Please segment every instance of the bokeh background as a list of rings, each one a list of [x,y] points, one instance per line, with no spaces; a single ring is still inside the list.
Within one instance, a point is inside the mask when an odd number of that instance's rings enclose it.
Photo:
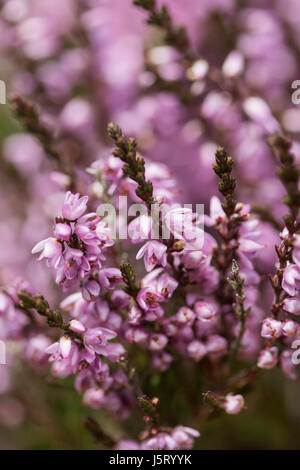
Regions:
[[[91,163],[109,154],[111,144],[106,135],[107,122],[117,121],[125,132],[136,137],[141,151],[147,157],[166,165],[177,182],[178,197],[185,203],[207,203],[216,190],[216,182],[211,167],[217,145],[224,145],[233,155],[240,199],[250,203],[265,216],[275,216],[279,221],[283,211],[282,199],[283,189],[275,176],[275,164],[266,140],[270,133],[284,129],[293,139],[296,158],[300,162],[300,106],[292,102],[292,82],[300,78],[300,4],[298,0],[167,0],[156,2],[159,6],[166,3],[176,26],[184,25],[188,38],[190,55],[169,45],[162,29],[146,24],[147,14],[128,0],[1,0],[0,5],[0,79],[6,82],[7,96],[17,93],[38,105],[41,119],[52,129],[59,149],[64,154],[64,167],[60,167],[48,158],[38,141],[14,118],[8,101],[0,106],[0,285],[7,286],[20,276],[28,279],[37,291],[43,291],[54,304],[59,297],[48,270],[36,264],[30,253],[33,245],[47,235],[62,200],[70,169],[76,172],[83,188],[88,182],[84,169]],[[0,448],[53,449],[98,448],[83,425],[84,417],[90,413],[68,381],[53,382],[45,368],[31,366],[28,354],[17,341],[8,344],[8,365],[0,365]],[[204,425],[197,449],[285,449],[300,448],[299,426],[300,422],[299,380],[291,381],[275,370],[266,373],[249,393],[247,401],[248,410],[235,417],[225,416]],[[177,405],[182,386],[192,387],[192,381],[175,379],[174,371],[166,375],[168,411],[183,419],[188,410]],[[279,238],[272,224],[264,222],[264,231],[268,246],[261,255],[261,272],[272,269],[275,259],[273,246]],[[119,432],[114,421],[107,414],[96,412],[97,419],[112,432]],[[149,382],[149,391],[155,393],[159,386],[159,376]],[[89,190],[96,195],[99,189],[94,185]],[[266,286],[266,298],[271,294]]]

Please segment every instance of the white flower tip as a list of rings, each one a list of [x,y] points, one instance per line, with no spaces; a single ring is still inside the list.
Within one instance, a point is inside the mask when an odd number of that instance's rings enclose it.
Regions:
[[[64,336],[60,338],[60,347],[63,358],[67,358],[69,356],[71,349],[71,347],[72,343],[70,338],[66,336]]]

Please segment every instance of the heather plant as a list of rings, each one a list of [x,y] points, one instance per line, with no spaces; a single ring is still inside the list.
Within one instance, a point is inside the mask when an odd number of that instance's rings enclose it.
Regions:
[[[1,48],[11,67],[9,112],[18,131],[4,139],[1,162],[3,187],[7,191],[0,204],[5,222],[0,231],[6,253],[1,254],[0,338],[6,358],[1,357],[0,394],[13,390],[13,374],[21,360],[49,385],[75,389],[85,411],[84,426],[101,448],[170,450],[199,448],[207,423],[225,416],[251,413],[247,395],[271,369],[279,369],[283,381],[297,378],[300,301],[300,223],[299,144],[294,143],[300,131],[294,126],[285,84],[292,81],[299,50],[299,35],[294,35],[295,21],[275,2],[266,2],[264,8],[254,8],[249,1],[234,10],[230,2],[190,2],[187,10],[182,1],[65,2],[59,19],[52,2],[25,1],[9,0],[2,5],[0,21],[6,33]],[[275,77],[272,73],[279,58],[286,64]],[[205,30],[198,38],[195,17]],[[135,13],[128,33],[128,11]],[[185,9],[184,26],[177,22]],[[205,214],[195,209],[204,203]],[[127,48],[126,59],[121,58],[123,47]],[[262,74],[262,61],[269,62]],[[300,10],[290,1],[297,15]]]

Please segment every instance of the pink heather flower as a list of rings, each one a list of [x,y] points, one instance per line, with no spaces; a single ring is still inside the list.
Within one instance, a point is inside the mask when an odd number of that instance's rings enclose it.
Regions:
[[[103,160],[98,160],[92,164],[92,169],[96,169],[101,170],[101,172],[105,177],[105,181],[109,183],[108,192],[109,195],[113,195],[116,191],[120,182],[122,181],[123,175],[122,169],[123,165],[122,161],[110,155],[109,157]]]
[[[203,251],[196,249],[192,250],[190,245],[189,245],[187,250],[186,246],[183,251],[182,262],[184,265],[186,269],[196,269],[207,260],[207,256],[203,253]]]
[[[172,297],[173,293],[178,286],[178,282],[166,272],[165,273],[164,268],[157,268],[149,273],[143,278],[141,283],[142,287],[148,287],[151,289],[155,290],[160,297],[161,301],[166,300]]]
[[[290,337],[294,337],[298,334],[299,328],[299,324],[295,322],[292,320],[287,320],[282,323],[282,334],[285,336]]]
[[[238,252],[242,262],[247,267],[251,268],[252,264],[250,260],[255,256],[256,252],[265,247],[257,241],[260,235],[258,228],[259,223],[257,219],[249,219],[250,205],[239,204],[240,208],[239,214],[242,216],[245,221],[239,228],[239,245]],[[222,225],[226,220],[226,215],[222,207],[221,202],[216,196],[212,196],[210,204],[210,216],[205,216],[205,222],[207,226]]]
[[[85,300],[83,299],[82,294],[81,292],[77,292],[70,295],[63,300],[60,304],[60,308],[68,312],[72,312],[72,317],[76,318],[80,316],[84,310],[87,304]]]
[[[187,354],[192,358],[197,361],[199,361],[205,356],[207,352],[207,348],[205,344],[199,340],[193,340],[188,344],[187,349]]]
[[[163,325],[164,331],[169,337],[174,336],[176,336],[178,333],[180,328],[183,328],[178,323],[175,316],[171,317],[164,319],[162,323]]]
[[[292,359],[293,351],[289,350],[285,350],[281,352],[280,357],[280,366],[282,370],[289,378],[293,380],[297,379],[296,367],[294,363],[293,365]]]
[[[251,269],[252,265],[251,261],[255,256],[258,251],[267,247],[258,241],[261,235],[258,229],[259,225],[259,221],[253,218],[245,221],[239,228],[239,245],[238,252],[241,260],[246,267]],[[249,214],[245,211],[247,211],[249,206],[244,206],[242,212],[245,217]]]
[[[160,319],[164,316],[164,312],[163,308],[159,305],[158,307],[154,309],[149,309],[146,313],[145,311],[144,319],[147,321],[152,322],[156,321]]]
[[[107,349],[108,343],[107,341],[112,339],[116,337],[117,335],[115,332],[106,328],[98,327],[94,328],[91,328],[86,331],[84,335],[84,343],[86,348],[93,353],[100,354],[106,356],[107,354]]]
[[[177,449],[177,444],[176,442],[169,434],[165,433],[158,433],[157,435],[147,440],[142,443],[142,449],[145,450],[173,450]]]
[[[192,325],[194,321],[195,317],[194,311],[189,308],[184,306],[180,308],[176,315],[176,319],[178,323],[188,325]]]
[[[300,270],[298,266],[294,264],[290,264],[285,268],[283,276],[282,288],[292,297],[297,296],[297,294],[300,289]]]
[[[2,292],[0,292],[0,314],[1,314],[5,313],[8,309],[11,302],[10,301],[9,297]]]
[[[227,414],[237,414],[243,409],[244,405],[244,399],[242,395],[234,395],[230,393],[226,395],[224,404],[223,405],[224,408]]]
[[[128,226],[128,233],[132,243],[137,243],[142,242],[149,239],[151,233],[152,223],[152,218],[146,214],[144,214],[140,216],[131,221]]]
[[[276,365],[278,361],[278,348],[274,346],[275,347],[268,347],[261,351],[259,357],[257,364],[259,368],[267,369],[271,369],[276,366]]]
[[[80,198],[79,193],[73,194],[69,191],[66,194],[62,208],[62,216],[66,219],[72,221],[76,220],[84,214],[87,208],[88,195]]]
[[[167,273],[162,273],[157,279],[156,287],[159,294],[163,296],[166,300],[172,297],[173,293],[176,289],[178,286],[178,281],[176,280]]]
[[[69,240],[72,233],[72,229],[71,226],[65,223],[57,223],[55,227],[54,234],[56,238],[67,241]]]
[[[38,243],[31,252],[35,253],[42,250],[39,260],[46,258],[48,266],[53,266],[56,270],[56,282],[66,290],[73,287],[77,282],[89,278],[82,286],[82,290],[84,297],[88,302],[99,296],[101,286],[96,284],[95,279],[91,280],[91,275],[99,271],[102,267],[102,262],[105,258],[103,254],[104,249],[113,245],[114,243],[110,236],[110,231],[108,226],[100,220],[96,213],[87,213],[69,224],[58,222],[55,228],[55,233],[59,239],[53,238],[49,238]],[[120,273],[118,269],[114,268],[108,268],[100,274],[100,282],[109,288],[119,281],[120,277]],[[79,203],[79,207],[83,202]]]
[[[117,332],[118,331],[119,331],[123,323],[123,320],[121,316],[116,313],[112,311],[109,311],[109,313],[107,317],[105,326],[110,329]]]
[[[70,338],[66,336],[62,336],[59,341],[54,343],[49,346],[45,350],[47,354],[51,354],[50,360],[51,362],[61,357],[64,359],[68,358],[70,354],[71,350],[72,342]]]
[[[273,318],[265,318],[263,321],[261,332],[261,336],[265,338],[279,338],[281,334],[282,330],[282,324],[280,321],[276,320]]]
[[[159,264],[166,267],[167,261],[167,254],[166,256],[167,247],[161,243],[157,241],[150,241],[141,247],[136,256],[137,260],[144,258],[144,262],[145,266],[147,272],[151,271],[155,266]]]
[[[71,320],[69,325],[71,330],[77,333],[84,333],[85,329],[84,325],[79,321],[75,319]]]
[[[222,222],[226,220],[226,215],[222,207],[222,206],[221,202],[217,196],[213,196],[210,201],[210,214],[209,216],[205,215],[204,219],[207,226],[212,226]]]
[[[164,222],[166,226],[172,235],[177,239],[189,241],[193,242],[202,240],[203,236],[203,232],[197,225],[197,214],[192,212],[192,209],[188,208],[181,207],[172,209],[167,212],[164,217]]]
[[[38,334],[33,337],[29,339],[26,345],[25,352],[26,357],[34,366],[39,367],[44,365],[48,360],[48,356],[46,350],[49,346],[51,342],[51,340],[42,334]]]
[[[227,347],[227,343],[226,339],[219,335],[214,334],[209,336],[206,342],[206,346],[208,353],[214,356],[217,356],[226,354],[228,349]]]
[[[206,321],[210,321],[214,319],[216,315],[217,311],[216,306],[210,303],[202,301],[197,301],[194,306],[194,310],[196,315],[199,320]]]
[[[81,289],[83,298],[88,302],[96,300],[98,296],[99,298],[100,292],[100,286],[98,282],[94,280],[88,280],[83,282]]]
[[[149,335],[145,329],[141,327],[130,327],[126,329],[125,334],[125,338],[131,343],[144,344],[147,340]]]
[[[122,277],[121,272],[118,268],[104,268],[99,272],[98,277],[99,283],[104,287],[108,289],[112,289],[116,286],[115,285],[120,283],[123,281]]]
[[[140,446],[138,442],[131,440],[127,440],[125,439],[118,442],[114,449],[117,450],[140,450]]]
[[[170,365],[173,360],[173,357],[168,353],[164,351],[159,351],[153,355],[152,363],[155,368],[161,371],[164,371],[168,369]]]
[[[55,266],[58,268],[56,278],[56,283],[66,288],[72,287],[76,283],[77,279],[82,279],[91,271],[91,267],[89,262],[87,258],[81,250],[73,248],[66,246],[63,256],[60,258],[59,263]]]
[[[161,334],[152,334],[150,338],[149,345],[149,349],[153,351],[161,351],[166,345],[168,343],[168,339],[165,335]]]
[[[133,305],[130,309],[128,313],[128,322],[133,325],[138,325],[142,316],[142,313],[140,309],[135,305]]]
[[[192,449],[194,445],[194,439],[199,437],[200,433],[194,429],[189,427],[183,426],[178,426],[174,428],[174,429],[171,433],[171,437],[173,438],[176,443],[178,447],[176,448],[181,449]]]
[[[62,252],[62,244],[56,239],[51,237],[37,243],[32,250],[32,254],[41,253],[37,261],[40,261],[46,258],[48,266],[57,266],[61,258]]]
[[[126,352],[125,348],[119,343],[108,343],[106,350],[106,357],[108,361],[112,362],[116,362],[120,360],[120,359]]]
[[[114,290],[111,296],[111,300],[114,307],[114,308],[119,309],[123,309],[129,307],[130,303],[130,299],[129,295],[122,290],[118,289]]]
[[[101,389],[97,389],[91,388],[84,393],[83,399],[83,403],[88,406],[89,406],[93,409],[99,409],[104,405],[105,401],[104,391]]]
[[[300,315],[300,299],[295,297],[291,297],[284,300],[283,305],[283,307],[286,311],[295,315]]]
[[[163,301],[164,300],[162,296],[157,293],[154,287],[144,287],[139,290],[137,297],[137,301],[140,307],[145,311],[154,310],[158,308],[159,308],[159,302]]]

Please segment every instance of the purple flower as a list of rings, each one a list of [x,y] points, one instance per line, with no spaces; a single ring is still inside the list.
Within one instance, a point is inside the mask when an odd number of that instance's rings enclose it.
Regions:
[[[55,238],[49,238],[40,242],[33,248],[32,253],[42,251],[38,260],[46,258],[48,266],[53,266],[56,270],[56,282],[65,290],[74,286],[78,281],[82,281],[88,279],[83,285],[83,295],[88,301],[92,300],[99,295],[100,287],[95,281],[91,281],[91,275],[100,270],[104,259],[103,250],[107,247],[112,246],[113,242],[110,237],[110,232],[108,226],[98,217],[96,213],[90,213],[80,216],[85,210],[86,206],[85,202],[87,198],[78,199],[77,195],[72,198],[68,192],[65,199],[73,208],[73,204],[76,210],[76,221],[69,224],[63,223],[58,218],[55,229],[55,233],[59,240]],[[115,268],[108,268],[100,275],[100,279],[106,286],[114,284],[120,276],[119,270]]]
[[[226,395],[225,400],[223,407],[228,414],[238,414],[244,407],[244,399],[242,395],[235,395],[231,393],[230,393]]]
[[[145,267],[147,272],[151,271],[156,265],[166,266],[167,260],[167,254],[166,256],[167,247],[161,243],[157,241],[150,241],[141,247],[136,256],[137,261],[143,257],[144,257],[144,261]]]
[[[166,300],[172,297],[173,293],[178,286],[178,282],[166,272],[165,272],[163,268],[157,268],[145,276],[142,280],[141,284],[142,288],[147,287],[151,290],[155,291],[159,297],[160,297],[161,301]]]
[[[283,322],[282,323],[282,334],[285,336],[290,337],[294,337],[298,334],[299,330],[299,324],[295,322],[292,320],[287,320]]]
[[[291,297],[284,300],[283,305],[283,307],[286,311],[295,315],[300,315],[300,299],[299,299],[295,297]]]
[[[165,335],[161,334],[154,334],[152,335],[151,335],[149,343],[149,349],[153,351],[161,351],[166,345],[168,341],[168,339]]]
[[[291,296],[296,296],[300,289],[300,271],[299,267],[295,264],[289,264],[284,270],[282,286],[285,291]]]
[[[188,325],[192,325],[194,321],[195,317],[194,311],[189,308],[184,306],[180,308],[176,315],[176,319],[178,323]]]
[[[48,362],[48,356],[46,350],[50,345],[51,341],[49,338],[42,334],[38,334],[33,337],[29,339],[26,345],[25,350],[25,355],[28,360],[36,367],[41,368]]]
[[[147,332],[144,328],[140,327],[130,327],[126,329],[125,334],[125,338],[131,343],[143,344],[147,341],[148,337],[148,333]]]
[[[144,214],[131,221],[128,226],[128,234],[132,241],[132,243],[138,243],[148,239],[150,235],[152,226],[152,221],[151,217],[146,214]]]
[[[119,343],[109,343],[107,347],[106,353],[106,357],[108,361],[112,362],[116,362],[120,360],[120,358],[126,354],[126,350],[125,350],[124,346]]]
[[[202,239],[203,232],[197,225],[197,214],[192,212],[193,211],[189,208],[180,207],[169,210],[165,215],[164,222],[171,233],[177,239],[195,242],[196,241]]]
[[[52,362],[52,371],[53,375],[60,377],[66,377],[76,372],[78,368],[80,361],[80,353],[78,348],[76,344],[69,338],[64,336],[57,342],[51,345],[46,349],[46,353],[50,354],[49,362]]]
[[[84,393],[83,399],[83,403],[88,406],[89,406],[94,409],[99,409],[104,405],[105,401],[105,395],[103,390],[101,389],[97,389],[91,388]]]
[[[135,441],[127,439],[122,439],[124,440],[119,441],[115,448],[115,450],[140,450],[140,444]]]
[[[66,336],[62,336],[59,341],[54,343],[47,347],[46,352],[46,353],[51,354],[50,360],[52,361],[57,360],[60,356],[64,359],[68,358],[70,354],[71,350],[72,342],[70,338]]]
[[[199,437],[200,433],[194,429],[189,427],[183,426],[178,426],[174,428],[175,429],[171,432],[171,436],[175,441],[178,447],[178,449],[192,449],[194,445],[194,439]]]
[[[66,219],[72,221],[76,220],[84,214],[87,208],[88,196],[80,197],[79,193],[73,194],[69,191],[66,194],[62,208],[62,216]]]
[[[74,319],[70,321],[70,329],[75,332],[80,333],[84,333],[85,329],[84,325],[79,321]]]
[[[154,437],[151,438],[143,442],[142,447],[143,450],[174,450],[178,447],[176,442],[169,434],[161,432]]]
[[[94,280],[88,280],[83,282],[81,289],[83,298],[88,302],[93,301],[99,296],[100,292],[100,286],[98,282]]]
[[[222,207],[221,202],[217,196],[213,196],[210,201],[210,216],[205,216],[205,224],[208,226],[212,226],[225,221],[226,217],[226,215]]]
[[[128,322],[133,325],[138,325],[142,316],[142,313],[140,309],[135,305],[133,305],[129,311],[128,314]]]
[[[84,335],[84,342],[85,346],[89,351],[106,356],[108,352],[108,341],[116,337],[117,335],[115,332],[106,328],[98,327],[94,328],[91,328],[86,331]]]
[[[197,361],[199,361],[205,356],[207,352],[207,348],[205,344],[199,340],[193,340],[188,344],[187,349],[187,354],[192,358]]]
[[[46,259],[49,266],[57,266],[60,261],[62,253],[62,244],[54,238],[48,238],[36,244],[32,250],[32,254],[41,252],[41,253],[37,261],[41,261],[42,259]]]
[[[115,285],[120,283],[123,281],[122,277],[121,272],[119,269],[115,268],[104,268],[99,272],[98,277],[99,283],[104,287],[108,289],[112,289],[116,286]]]
[[[198,319],[205,322],[206,321],[208,322],[212,320],[216,317],[217,310],[216,306],[210,303],[202,301],[197,301],[194,306],[194,310]]]
[[[261,336],[265,338],[279,338],[281,334],[282,330],[282,323],[279,321],[273,318],[265,318],[262,325]]]
[[[56,238],[67,241],[69,240],[72,233],[72,229],[71,226],[65,223],[57,223],[55,227],[54,234]]]
[[[214,334],[210,336],[209,336],[206,342],[206,345],[208,353],[214,356],[216,356],[223,355],[227,353],[227,343],[226,339],[219,335],[215,334]]]
[[[172,355],[168,353],[165,351],[159,351],[153,355],[152,363],[155,368],[161,371],[164,371],[168,369],[173,359]]]
[[[261,351],[259,357],[257,364],[258,367],[261,368],[266,369],[270,369],[274,368],[278,361],[278,348],[274,346],[275,347],[268,347]]]
[[[139,290],[137,297],[137,301],[140,307],[145,311],[154,310],[158,308],[159,308],[159,302],[164,300],[162,296],[157,293],[154,287],[144,287]]]
[[[290,379],[295,380],[297,379],[296,367],[292,360],[293,351],[289,350],[285,350],[281,352],[280,357],[280,366],[282,370]]]

